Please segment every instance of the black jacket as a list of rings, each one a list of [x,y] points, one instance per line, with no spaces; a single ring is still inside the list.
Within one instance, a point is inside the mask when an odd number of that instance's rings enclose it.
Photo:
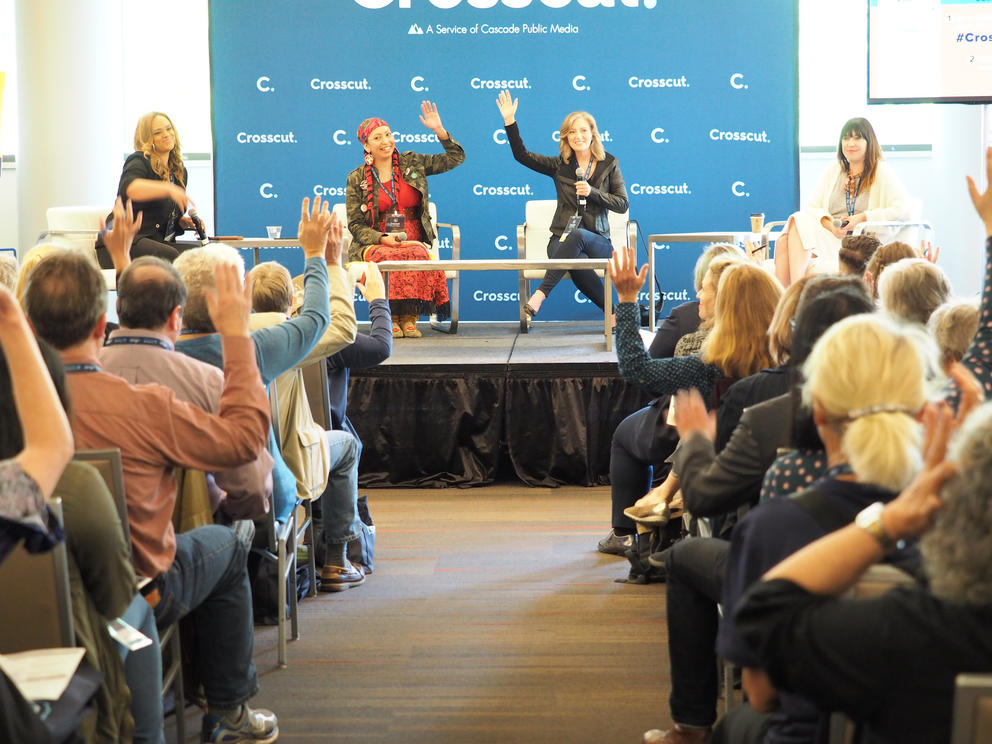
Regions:
[[[553,235],[560,236],[571,216],[576,213],[578,207],[575,189],[577,162],[574,155],[566,162],[560,155],[552,157],[532,153],[526,149],[520,136],[517,124],[513,123],[505,127],[513,155],[518,162],[535,171],[553,177],[557,194],[557,208],[549,230]],[[616,158],[607,152],[604,160],[597,163],[589,179],[591,189],[582,218],[582,227],[609,239],[610,233],[607,211],[622,213],[628,210],[628,201],[624,183]]]
[[[178,222],[183,213],[179,206],[169,198],[149,201],[132,201],[135,216],[139,211],[143,213],[142,224],[136,238],[150,237],[163,242],[166,237],[170,218],[174,219],[172,228],[175,235],[181,234],[183,229]],[[119,184],[118,195],[126,205],[127,199],[126,191],[131,182],[137,179],[162,180],[154,171],[148,158],[141,151],[136,151],[126,158]],[[184,166],[183,177],[183,187],[188,181],[188,171]]]

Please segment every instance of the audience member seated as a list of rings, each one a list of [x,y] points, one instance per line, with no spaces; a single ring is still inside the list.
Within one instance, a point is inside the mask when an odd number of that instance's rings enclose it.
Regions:
[[[360,522],[357,510],[358,448],[355,438],[347,431],[325,431],[314,421],[308,401],[301,367],[295,367],[276,378],[283,457],[296,479],[298,497],[305,499],[320,499],[325,556],[320,575],[320,591],[341,591],[363,584],[366,579],[361,568],[352,564],[347,557],[347,544],[359,536]],[[269,262],[255,267],[251,272],[253,309],[252,328],[270,327],[287,321],[293,304],[294,288],[289,272],[280,264]],[[344,314],[351,319],[354,338],[354,312],[351,301],[352,290],[347,284],[344,272],[340,265],[341,227],[335,220],[332,227],[326,256],[329,273],[339,285],[338,301],[347,305],[347,314],[340,308],[332,308],[332,319]],[[322,361],[326,356],[342,349],[340,339],[330,332],[337,325],[333,321],[329,330],[304,362]]]
[[[920,324],[925,326],[934,310],[949,299],[951,292],[950,282],[943,270],[924,259],[903,259],[889,266],[878,280],[878,293],[883,310],[896,318]]]
[[[880,503],[867,508],[854,523],[820,538],[772,568],[748,591],[734,615],[740,641],[757,666],[747,687],[752,707],[771,710],[779,696],[801,695],[824,710],[841,710],[861,725],[862,741],[908,744],[947,744],[950,739],[955,677],[962,672],[992,673],[992,577],[990,560],[992,527],[992,406],[987,404],[968,417],[954,441],[949,461],[941,462],[950,416],[945,408],[932,418],[925,471],[900,495],[880,509]],[[923,536],[920,545],[929,587],[900,587],[874,599],[839,599],[873,563],[886,558],[900,542]]]
[[[701,742],[716,718],[717,676],[713,647],[717,630],[718,610],[729,544],[725,538],[689,538],[673,546],[664,556],[650,556],[652,566],[662,561],[667,573],[666,604],[672,687],[670,698],[671,715],[676,727],[668,732],[653,730],[645,736],[645,742]],[[701,397],[695,392],[677,396],[676,421],[681,441],[672,466],[681,475],[684,504],[693,515],[718,518],[743,506],[756,505],[762,477],[778,448],[788,442],[788,427],[782,425],[791,414],[791,397],[788,393],[746,409],[725,448],[716,453],[707,413]],[[856,313],[871,312],[874,306],[860,281],[855,287],[828,291],[809,299],[804,293],[791,342],[790,372],[803,364],[817,339],[834,322]],[[810,293],[826,281],[827,277],[814,277],[810,283]]]
[[[643,285],[647,266],[636,272],[633,250],[616,251],[609,267],[621,301],[617,313],[617,351],[620,372],[628,381],[643,385],[654,394],[673,394],[680,389],[697,388],[712,409],[733,380],[750,375],[769,365],[771,361],[766,336],[782,290],[776,279],[760,268],[748,263],[741,263],[728,267],[720,276],[714,303],[714,325],[698,355],[655,360],[649,358],[640,338],[636,296]],[[642,500],[638,507],[640,516],[649,516],[648,512],[665,512],[668,505],[667,492],[649,502]]]
[[[0,287],[0,346],[6,359],[3,372],[10,377],[9,392],[2,398],[9,415],[5,413],[3,420],[13,426],[18,420],[22,431],[21,444],[0,456],[0,562],[22,538],[27,540],[27,547],[36,551],[49,549],[61,539],[56,522],[44,503],[52,493],[73,453],[73,441],[67,418],[30,327],[14,296],[4,287]]]
[[[804,365],[803,403],[812,408],[815,425],[824,444],[830,468],[823,478],[795,497],[772,500],[750,511],[737,525],[732,537],[721,599],[726,612],[721,620],[716,649],[721,656],[742,668],[746,691],[749,678],[761,663],[742,640],[731,615],[743,593],[771,566],[815,539],[853,520],[860,510],[876,502],[889,502],[919,471],[921,434],[918,419],[928,398],[927,373],[936,363],[935,347],[917,328],[900,324],[879,314],[852,316],[834,325],[820,338]],[[815,742],[819,715],[814,703],[800,696],[782,694],[780,710],[758,722],[753,719],[759,714],[746,704],[731,710],[714,732],[712,742]],[[910,549],[893,556],[893,561],[910,566],[916,552]]]
[[[32,269],[45,257],[55,251],[65,250],[56,244],[43,243],[34,246],[21,256],[21,262],[19,267],[15,284],[14,293],[19,303],[23,306],[24,302],[24,292],[26,288],[29,275]]]
[[[119,376],[133,384],[157,383],[173,390],[177,398],[211,413],[219,413],[224,383],[223,373],[215,367],[175,351],[175,345],[179,336],[187,293],[179,273],[172,264],[152,256],[143,256],[129,264],[118,279],[117,312],[121,327],[111,333],[106,345],[100,350],[100,363],[105,371]],[[267,449],[263,449],[254,462],[212,474],[218,489],[222,489],[223,500],[210,505],[215,512],[219,507],[226,521],[237,519],[258,519],[270,509],[273,459]]]
[[[908,244],[900,241],[893,241],[879,247],[871,257],[863,278],[871,290],[874,299],[878,300],[879,296],[878,289],[878,282],[883,271],[889,266],[905,258],[921,258],[920,252]]]
[[[269,407],[253,356],[248,330],[249,305],[234,270],[224,266],[217,271],[216,290],[209,297],[211,320],[224,337],[225,385],[219,414],[214,415],[176,399],[171,390],[155,385],[135,386],[102,370],[98,362],[105,326],[106,287],[99,271],[88,259],[68,251],[49,255],[32,271],[25,295],[26,311],[36,331],[62,352],[74,411],[73,431],[78,448],[119,447],[122,454],[134,564],[137,573],[152,580],[142,590],[161,628],[190,613],[197,632],[193,656],[208,704],[203,721],[203,741],[274,741],[278,735],[277,719],[270,711],[250,709],[245,702],[258,690],[258,679],[252,658],[253,638],[250,591],[246,571],[246,548],[230,528],[213,524],[176,535],[170,520],[177,492],[172,470],[176,465],[210,471],[253,462],[265,445]],[[117,220],[105,239],[129,245],[134,233],[134,223],[125,217]]]
[[[838,257],[839,261],[839,273],[843,275],[854,275],[859,277],[863,276],[872,257],[881,244],[879,240],[874,235],[866,234],[845,236],[841,241]]]
[[[328,329],[330,316],[328,274],[325,251],[332,218],[326,203],[322,205],[320,197],[316,197],[311,209],[309,198],[303,200],[298,236],[306,258],[304,278],[304,299],[298,316],[284,323],[251,332],[256,361],[264,384],[268,385],[281,374],[303,362]],[[211,323],[206,303],[212,289],[214,271],[219,266],[231,266],[243,274],[243,262],[237,251],[228,247],[212,245],[186,252],[174,263],[189,291],[183,318],[184,331],[175,344],[178,351],[218,367],[222,367],[221,340]],[[296,503],[297,485],[275,442],[274,431],[269,431],[269,448],[273,458],[273,512],[276,519],[285,523]],[[340,320],[351,332],[343,331],[339,339],[342,346],[353,341],[355,324],[352,311],[351,319],[344,315]]]
[[[78,732],[85,741],[132,741],[162,743],[161,657],[153,610],[145,599],[137,592],[135,575],[116,505],[102,478],[94,468],[81,462],[69,461],[52,495],[60,499],[68,549],[67,555],[74,630],[78,644],[86,649],[86,661],[104,677],[96,699],[97,716],[85,718]],[[23,433],[17,418],[7,366],[0,350],[0,419],[12,423],[0,429],[0,458],[16,453],[23,447]],[[107,630],[108,621],[120,617],[152,639],[152,644],[133,652],[114,641]],[[64,371],[59,354],[43,340],[38,341],[47,368],[42,375],[51,378],[63,404],[67,403]]]
[[[972,342],[978,328],[979,312],[977,300],[959,300],[948,302],[937,308],[929,318],[928,327],[936,342],[941,355],[941,364],[946,372],[951,364],[961,361]]]
[[[604,553],[622,555],[632,547],[636,524],[623,512],[651,489],[656,468],[661,468],[677,444],[677,436],[668,424],[669,396],[665,395],[652,401],[649,405],[628,416],[617,427],[612,438],[610,468],[612,512],[612,526],[609,534],[598,543],[598,550]],[[693,276],[698,301],[677,306],[662,324],[651,344],[650,357],[658,359],[672,357],[681,338],[696,331],[701,324],[708,330],[712,325],[713,306],[720,275],[731,264],[744,262],[744,256],[739,250],[726,244],[716,244],[705,250],[696,263]]]

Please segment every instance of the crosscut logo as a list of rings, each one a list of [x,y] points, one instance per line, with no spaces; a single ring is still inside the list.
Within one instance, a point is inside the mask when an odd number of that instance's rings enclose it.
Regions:
[[[655,196],[682,195],[691,195],[692,191],[687,182],[680,184],[671,184],[659,185],[632,183],[629,188],[629,193],[636,196],[640,195]]]
[[[491,185],[475,184],[472,188],[472,193],[477,196],[532,196],[533,194],[530,183],[522,185]]]
[[[477,77],[473,77],[470,82],[471,88],[477,90],[531,89],[530,81],[526,77],[514,80],[494,79],[485,79]]]
[[[745,131],[723,130],[714,128],[709,131],[709,139],[716,141],[751,142],[754,143],[771,143],[767,131]]]
[[[340,146],[352,145],[352,141],[348,137],[347,131],[342,129],[337,129],[332,132],[331,139],[334,144]]]
[[[250,133],[242,131],[236,135],[236,139],[239,144],[295,144],[299,142],[292,131],[286,133]]]
[[[665,135],[665,130],[659,126],[651,130],[650,135],[651,140],[653,143],[660,144],[669,143],[670,141]]]
[[[607,143],[613,142],[609,130],[604,130],[600,132],[600,138],[602,142]],[[554,130],[551,136],[552,142],[559,143],[561,138],[560,135],[560,130]]]
[[[560,9],[571,5],[574,0],[464,0],[470,7],[478,9],[490,9],[501,4],[510,9],[522,9],[534,5],[541,5],[553,9]],[[575,0],[575,4],[582,8],[593,8],[602,7],[609,8],[618,7],[654,9],[658,0]],[[411,9],[415,0],[355,0],[358,5],[364,8],[374,10],[383,9],[395,4],[399,9]],[[416,0],[416,5],[422,8],[428,5],[444,10],[455,8],[463,2],[462,0]]]
[[[472,296],[474,301],[480,303],[503,302],[513,302],[515,303],[519,301],[519,292],[494,292],[482,290],[475,290]]]
[[[572,78],[572,86],[574,90],[579,91],[586,91],[590,90],[590,86],[586,83],[586,76],[582,75],[578,75]]]
[[[273,191],[275,185],[266,182],[260,185],[259,190],[260,196],[265,199],[278,198],[278,194]]]
[[[346,193],[345,188],[340,186],[327,186],[320,184],[315,184],[312,191],[314,196],[329,197],[345,197]]]
[[[679,77],[651,78],[644,78],[636,76],[630,76],[628,79],[628,86],[635,89],[644,88],[685,88],[692,87],[684,74]]]
[[[312,89],[318,91],[360,90],[364,91],[373,90],[367,78],[359,80],[327,80],[315,77],[311,79],[309,84]]]
[[[495,248],[499,251],[504,252],[513,250],[513,246],[507,241],[509,240],[508,236],[500,234],[496,237],[494,242]]]
[[[416,92],[425,92],[429,91],[429,87],[425,86],[425,77],[417,75],[411,78],[410,85],[411,89]]]
[[[406,133],[393,131],[394,141],[398,144],[433,143],[440,142],[434,133]]]
[[[747,189],[746,183],[742,181],[734,181],[731,185],[731,191],[734,196],[739,197],[750,197],[750,193]]]
[[[271,78],[267,76],[260,76],[256,82],[256,86],[259,91],[265,93],[274,92],[276,88],[271,85]]]

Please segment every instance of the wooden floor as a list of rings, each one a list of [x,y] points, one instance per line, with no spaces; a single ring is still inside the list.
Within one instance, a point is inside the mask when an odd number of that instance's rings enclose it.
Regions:
[[[625,585],[613,580],[626,575],[626,560],[595,551],[609,524],[608,488],[538,489],[506,485],[475,489],[369,491],[370,510],[377,525],[376,570],[361,587],[304,601],[300,607],[302,639],[289,644],[289,668],[276,669],[275,628],[256,628],[256,661],[261,677],[261,691],[252,703],[278,712],[282,742],[489,742],[636,743],[645,729],[668,726],[668,685],[664,585]],[[191,732],[199,732],[198,709],[188,709]]]

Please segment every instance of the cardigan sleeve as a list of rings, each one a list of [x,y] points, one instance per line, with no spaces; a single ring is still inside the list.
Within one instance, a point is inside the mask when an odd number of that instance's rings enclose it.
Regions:
[[[526,149],[520,135],[518,125],[514,123],[504,126],[514,159],[523,165],[539,173],[553,177],[562,158],[541,155],[533,153]]]

